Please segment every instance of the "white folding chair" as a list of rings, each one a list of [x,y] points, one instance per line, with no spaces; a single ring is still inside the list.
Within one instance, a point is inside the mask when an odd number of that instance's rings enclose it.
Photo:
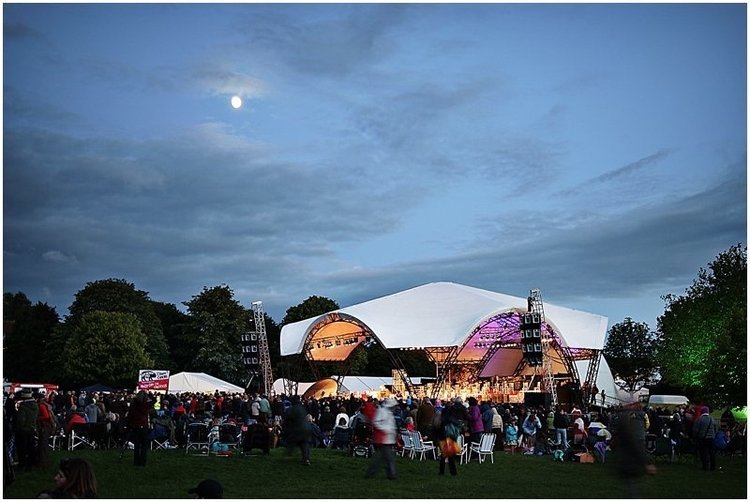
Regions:
[[[403,430],[399,432],[403,443],[403,447],[401,451],[401,457],[405,456],[408,452],[409,458],[413,458],[414,452],[414,446],[411,434],[408,430]]]
[[[96,449],[96,444],[91,435],[91,430],[88,424],[81,423],[79,424],[74,424],[68,436],[68,450],[72,451],[76,449],[83,449],[87,448]]]
[[[468,461],[468,455],[469,451],[468,446],[465,441],[463,434],[459,434],[457,438],[457,442],[459,446],[460,450],[458,454],[460,465]]]
[[[493,464],[494,464],[494,444],[497,436],[493,433],[483,433],[480,438],[480,443],[473,442],[470,446],[469,459],[470,462],[472,453],[476,452],[480,464],[484,461],[485,457],[489,455]]]
[[[434,459],[437,459],[437,449],[434,445],[432,441],[424,441],[421,435],[418,431],[410,432],[413,448],[412,459],[418,454],[420,455],[420,460],[424,459],[426,453],[432,453]]]
[[[60,428],[56,430],[54,434],[49,437],[49,445],[50,449],[55,450],[59,450],[61,449],[66,437],[64,430]]]

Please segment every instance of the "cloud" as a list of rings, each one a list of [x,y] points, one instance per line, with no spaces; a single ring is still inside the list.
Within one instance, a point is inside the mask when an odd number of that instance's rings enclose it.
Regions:
[[[57,263],[76,263],[77,259],[73,256],[66,255],[66,254],[58,250],[51,250],[46,252],[42,256],[43,260],[50,262]]]
[[[747,243],[746,224],[746,182],[740,162],[724,170],[717,183],[689,196],[662,201],[656,205],[636,208],[614,218],[606,218],[593,224],[585,222],[571,228],[535,232],[531,238],[516,242],[504,236],[468,245],[468,251],[445,258],[398,263],[379,268],[338,270],[314,279],[318,289],[335,291],[335,298],[344,306],[425,283],[448,280],[525,297],[531,287],[540,287],[552,303],[574,306],[594,298],[629,298],[655,290],[681,293],[683,288],[691,283],[697,272],[721,252],[738,242]]]
[[[289,17],[279,13],[256,14],[241,21],[236,27],[246,36],[249,50],[282,63],[288,68],[296,72],[330,78],[339,78],[353,73],[363,68],[370,68],[393,50],[385,36],[394,26],[398,25],[408,7],[390,4],[386,5],[353,6],[344,9],[344,15],[337,15],[342,10],[339,5],[315,9],[317,13],[336,13],[328,16]],[[253,28],[248,30],[248,23]]]
[[[650,167],[661,162],[674,153],[674,150],[669,148],[663,148],[652,154],[627,164],[608,171],[600,175],[591,178],[573,187],[559,191],[557,195],[562,196],[568,196],[580,193],[582,191],[592,191],[615,182],[631,179],[633,175],[640,174],[645,168]],[[642,187],[646,185],[642,183],[638,185]]]
[[[4,23],[3,28],[3,37],[6,42],[18,40],[28,40],[28,39],[47,42],[43,34],[27,25],[26,23],[20,22],[10,22],[8,23]]]
[[[246,99],[259,97],[263,95],[267,92],[267,87],[262,81],[249,75],[231,69],[226,66],[215,63],[203,63],[205,64],[196,65],[189,69],[189,77],[195,85],[206,90],[212,94],[219,95],[238,95]]]
[[[226,282],[248,289],[263,288],[292,276],[305,277],[317,261],[333,257],[337,243],[356,241],[392,230],[401,216],[404,194],[395,188],[374,189],[336,166],[271,160],[264,146],[234,135],[228,127],[217,122],[203,124],[171,136],[144,141],[107,139],[99,137],[80,139],[36,129],[5,130],[5,264],[7,288],[27,289],[28,284],[43,284],[53,292],[59,306],[66,306],[74,293],[88,281],[110,277],[124,277],[146,290],[168,292],[167,301],[179,303],[204,287]],[[56,279],[43,277],[50,266],[63,263],[73,266],[55,272]]]

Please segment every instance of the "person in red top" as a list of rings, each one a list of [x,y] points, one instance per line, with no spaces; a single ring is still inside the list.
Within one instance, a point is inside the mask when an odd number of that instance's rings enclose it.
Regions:
[[[43,467],[49,466],[49,439],[51,435],[55,433],[57,424],[50,403],[45,400],[44,396],[37,394],[37,401],[39,408],[39,414],[37,419],[38,439],[36,465]]]
[[[78,424],[87,424],[86,419],[82,415],[78,413],[75,405],[71,406],[71,411],[65,426],[65,430],[66,434],[70,434],[71,428],[72,430],[73,425]]]
[[[129,408],[127,416],[127,425],[130,431],[130,438],[134,445],[134,466],[146,466],[147,452],[149,448],[149,442],[148,438],[149,432],[149,415],[152,401],[144,390],[140,390],[134,399]]]
[[[372,399],[370,397],[365,403],[362,407],[362,413],[366,418],[369,423],[372,423],[376,413],[377,409]]]

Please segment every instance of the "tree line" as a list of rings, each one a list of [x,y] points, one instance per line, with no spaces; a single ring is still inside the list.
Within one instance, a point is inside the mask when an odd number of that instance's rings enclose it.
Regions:
[[[62,320],[54,308],[38,301],[35,305],[21,292],[4,294],[4,377],[14,381],[50,381],[70,389],[96,383],[132,389],[138,370],[147,368],[205,372],[241,386],[249,379],[240,353],[241,336],[253,328],[253,312],[240,304],[227,284],[207,288],[184,303],[185,313],[172,304],[155,301],[124,279],[109,279],[87,283],[76,295],[67,315]],[[746,404],[747,250],[738,244],[719,254],[697,277],[683,295],[664,295],[665,313],[658,318],[656,331],[629,317],[609,329],[603,353],[619,383],[630,392],[644,386],[658,386],[716,406]],[[274,376],[310,382],[314,375],[302,355],[280,357],[280,326],[339,309],[335,300],[313,295],[300,304],[288,308],[280,324],[265,315],[265,324]],[[376,343],[370,347],[358,346],[346,363],[320,363],[319,373],[382,376],[391,375],[391,362],[384,348]],[[402,352],[399,356],[410,375],[433,375],[434,367],[422,353]]]
[[[23,382],[52,382],[68,389],[77,389],[97,382],[118,388],[134,388],[139,369],[169,369],[173,374],[182,371],[204,372],[241,386],[249,381],[249,374],[242,362],[241,336],[254,328],[253,311],[237,302],[231,288],[226,285],[205,288],[183,304],[187,312],[182,312],[173,304],[156,301],[124,279],[111,278],[87,283],[75,296],[68,315],[61,319],[54,307],[40,302],[33,304],[23,292],[4,294],[4,326],[3,341],[4,379]],[[300,356],[280,357],[280,326],[339,309],[338,303],[325,297],[311,296],[300,304],[289,308],[280,325],[266,314],[264,319],[274,377],[289,377],[302,381],[312,381],[314,377],[308,363]],[[345,368],[335,363],[320,365],[320,374],[334,374],[344,369],[351,375],[390,376],[392,367],[385,351],[381,346],[361,347],[356,348]],[[415,355],[406,358],[415,375],[434,373],[426,358]]]
[[[685,395],[695,402],[703,402],[716,407],[747,405],[747,248],[738,244],[719,254],[707,267],[699,270],[696,278],[683,295],[664,294],[665,311],[657,320],[657,329],[653,332],[646,323],[634,321],[629,317],[610,328],[603,353],[612,371],[626,390],[633,391],[647,385],[652,392],[677,393]]]

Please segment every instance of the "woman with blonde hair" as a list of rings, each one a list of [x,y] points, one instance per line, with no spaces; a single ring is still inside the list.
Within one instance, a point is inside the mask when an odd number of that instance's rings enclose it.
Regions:
[[[92,466],[88,461],[78,458],[60,460],[59,469],[54,478],[55,484],[55,488],[51,490],[46,490],[40,493],[38,498],[97,498],[97,484],[95,475]]]

